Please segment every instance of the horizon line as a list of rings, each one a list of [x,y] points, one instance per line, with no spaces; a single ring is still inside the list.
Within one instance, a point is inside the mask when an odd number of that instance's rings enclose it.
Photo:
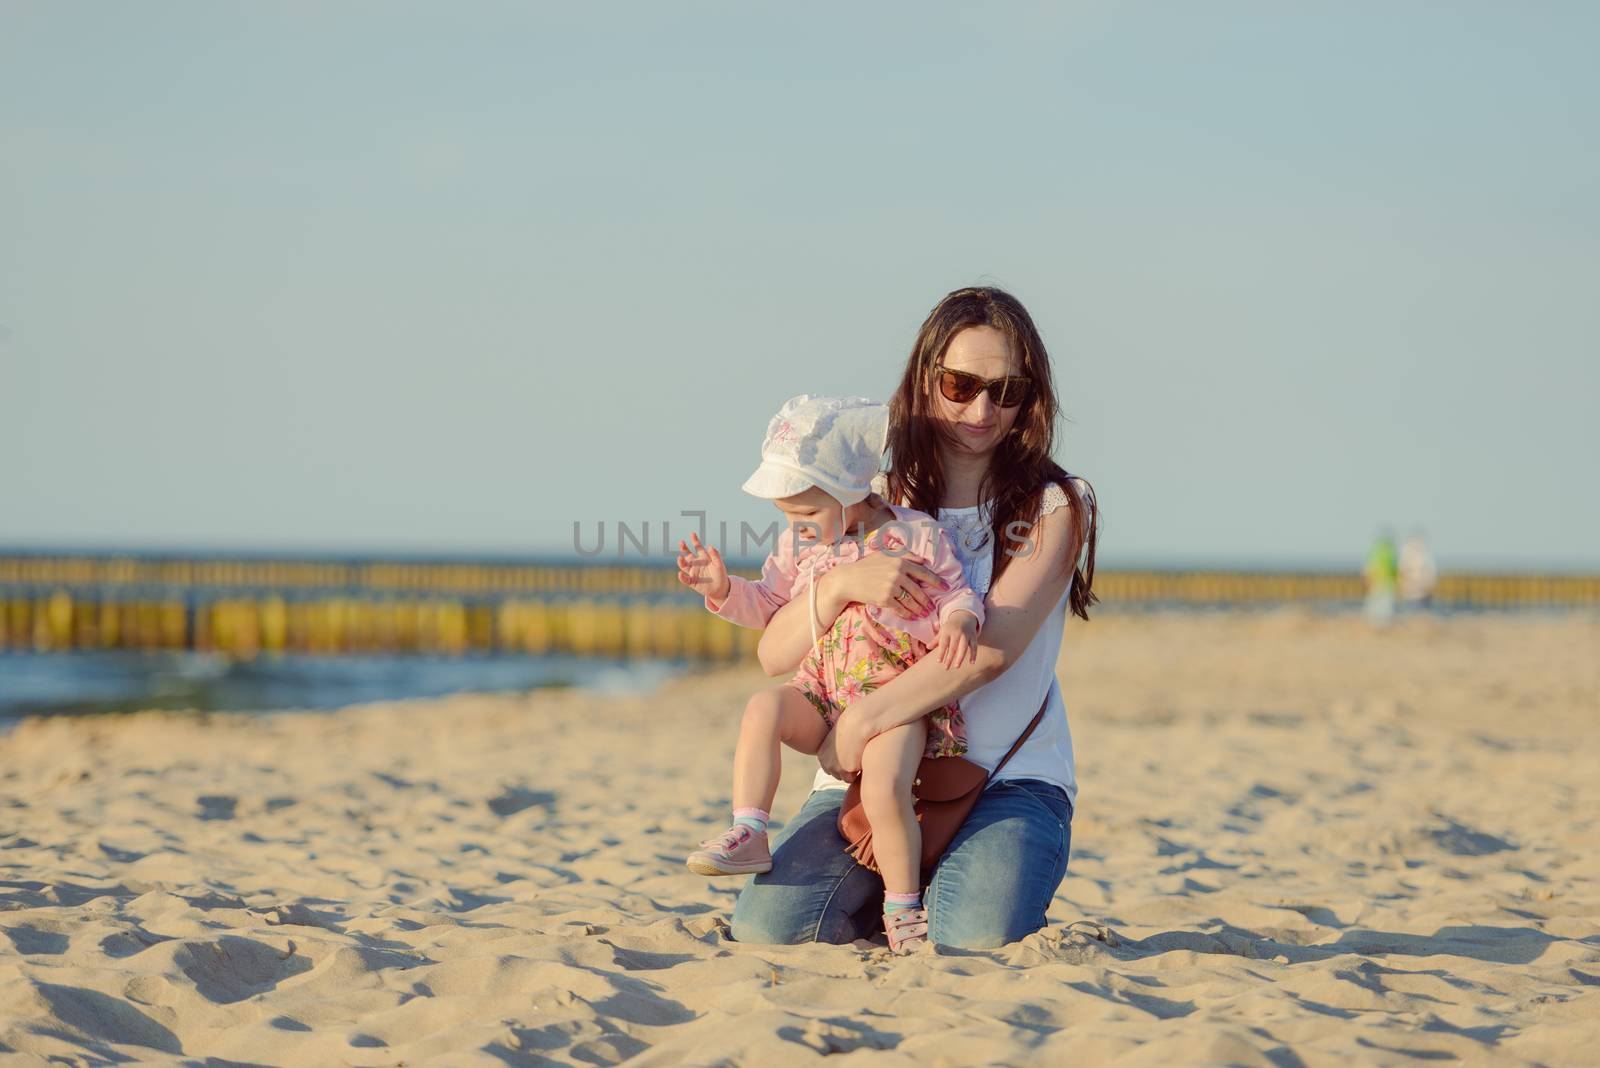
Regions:
[[[671,567],[672,554],[585,556],[572,551],[414,548],[355,549],[204,545],[11,545],[0,543],[0,557],[27,558],[76,557],[167,559],[199,558],[262,561],[275,560],[298,562],[453,564],[475,563],[486,566]],[[1219,555],[1100,554],[1096,570],[1113,571],[1288,573],[1350,573],[1362,570],[1363,556],[1299,555],[1289,554],[1249,557]],[[1474,554],[1455,558],[1454,564],[1439,563],[1440,572],[1575,575],[1600,575],[1600,561],[1538,560],[1512,555]],[[764,556],[726,556],[729,565],[739,569],[759,568]]]

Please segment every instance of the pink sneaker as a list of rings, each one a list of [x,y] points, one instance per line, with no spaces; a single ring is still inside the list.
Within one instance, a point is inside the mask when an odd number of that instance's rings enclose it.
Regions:
[[[890,950],[897,955],[908,954],[928,942],[928,916],[925,908],[918,908],[884,912],[884,926]]]
[[[703,876],[736,875],[769,872],[772,866],[767,833],[758,833],[743,824],[736,824],[719,835],[700,843],[700,848],[688,856],[686,863],[689,869]]]

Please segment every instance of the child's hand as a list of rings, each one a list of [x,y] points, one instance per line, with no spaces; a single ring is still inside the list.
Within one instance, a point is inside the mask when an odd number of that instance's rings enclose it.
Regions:
[[[680,554],[677,558],[679,581],[702,595],[720,603],[729,595],[731,585],[726,567],[717,549],[704,546],[696,534],[691,534],[693,550],[680,539]]]
[[[958,611],[952,613],[940,628],[936,638],[936,648],[939,661],[949,670],[966,662],[975,662],[978,625],[977,617],[970,612]]]

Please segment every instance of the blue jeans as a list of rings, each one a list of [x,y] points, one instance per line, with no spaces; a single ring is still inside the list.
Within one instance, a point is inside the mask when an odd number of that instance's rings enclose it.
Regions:
[[[1010,943],[1044,927],[1047,908],[1067,870],[1073,808],[1063,789],[1033,778],[999,781],[986,789],[936,868],[924,895],[933,943],[960,948],[992,948]],[[878,875],[854,862],[836,828],[845,790],[815,790],[774,842],[772,871],[752,877],[738,897],[730,927],[736,941],[768,944],[845,943],[882,931],[883,885]]]

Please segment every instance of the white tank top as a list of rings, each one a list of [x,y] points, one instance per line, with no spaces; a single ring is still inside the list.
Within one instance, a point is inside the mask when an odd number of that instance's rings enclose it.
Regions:
[[[996,777],[997,781],[1022,778],[1039,779],[1061,787],[1076,808],[1077,788],[1074,753],[1069,724],[1056,673],[1071,590],[1071,583],[1021,656],[1001,676],[959,700],[967,728],[968,759],[991,770],[1007,752],[1046,699],[1046,713],[1032,735]],[[992,574],[993,540],[980,506],[941,510],[935,518],[950,535],[966,579],[980,596],[987,596]],[[1045,487],[1039,518],[1069,504],[1066,493],[1053,483]],[[812,789],[841,788],[847,785],[819,770]],[[1075,478],[1074,485],[1083,501],[1090,501],[1088,484]],[[881,483],[874,486],[882,494]]]

